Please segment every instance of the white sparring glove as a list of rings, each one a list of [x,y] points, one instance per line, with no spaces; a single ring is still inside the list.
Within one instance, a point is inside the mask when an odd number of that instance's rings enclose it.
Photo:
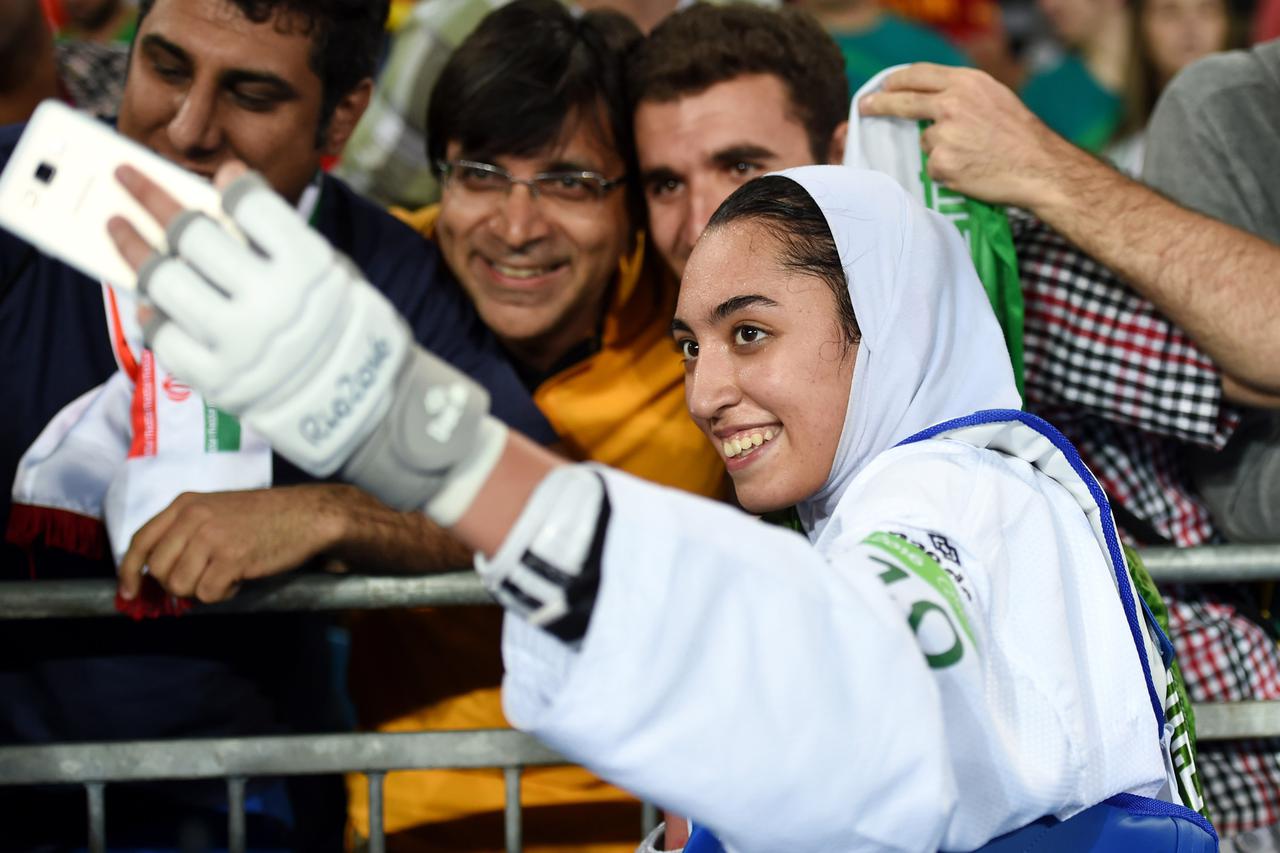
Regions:
[[[451,525],[468,508],[505,446],[506,428],[489,416],[486,390],[449,365],[414,345],[409,327],[387,300],[255,174],[246,174],[224,191],[223,207],[251,245],[246,245],[204,214],[188,211],[177,217],[166,231],[170,254],[152,256],[139,272],[139,290],[158,312],[145,331],[148,344],[169,370],[201,391],[212,404],[241,416],[281,454],[314,476],[325,477],[342,467],[341,476],[400,509],[424,508],[440,524]]]

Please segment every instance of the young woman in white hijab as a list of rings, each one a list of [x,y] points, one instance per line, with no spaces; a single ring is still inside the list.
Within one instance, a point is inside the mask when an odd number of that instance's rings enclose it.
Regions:
[[[734,511],[601,470],[612,511],[595,614],[577,649],[518,619],[506,621],[504,704],[512,722],[613,781],[709,824],[732,850],[971,850],[1030,824],[1034,832],[999,849],[1078,850],[1097,840],[1097,821],[1049,849],[1046,827],[1124,792],[1179,801],[1163,755],[1165,671],[1125,570],[1118,575],[1102,527],[1110,515],[1053,439],[1021,414],[1004,340],[956,229],[912,200],[887,176],[837,167],[808,167],[769,177],[737,191],[713,218],[686,269],[672,333],[687,362],[686,397],[692,416],[724,454],[741,506],[757,514],[796,504],[809,541],[758,525]],[[936,437],[903,443],[956,419]],[[1129,835],[1113,849],[1135,849]]]
[[[1209,824],[1181,805],[1164,710],[1167,641],[1144,618],[1119,551],[1106,498],[1053,428],[1021,413],[1002,337],[957,231],[882,175],[839,167],[808,167],[751,183],[726,200],[689,260],[672,331],[686,361],[690,413],[724,455],[742,506],[752,514],[797,505],[807,538],[722,506],[598,467],[565,464],[487,418],[471,383],[397,337],[364,284],[328,255],[274,196],[243,178],[226,191],[225,207],[254,245],[249,250],[202,217],[180,216],[169,226],[170,255],[148,259],[139,284],[160,313],[145,324],[156,353],[218,405],[238,411],[296,463],[322,474],[335,470],[396,506],[418,506],[478,551],[477,568],[510,614],[506,622],[504,703],[510,721],[610,780],[701,823],[734,851],[970,850],[1217,849]],[[327,366],[367,331],[376,353],[358,394],[331,395],[352,377]],[[137,176],[121,176],[164,223],[176,212]],[[119,220],[112,229],[127,258],[139,266],[151,251]],[[1108,820],[1150,818],[1144,837]],[[334,401],[322,432],[310,414]],[[1114,829],[1117,848],[1095,846]],[[294,344],[271,349],[286,328]],[[688,847],[716,843],[705,830]],[[379,364],[398,366],[382,385]]]

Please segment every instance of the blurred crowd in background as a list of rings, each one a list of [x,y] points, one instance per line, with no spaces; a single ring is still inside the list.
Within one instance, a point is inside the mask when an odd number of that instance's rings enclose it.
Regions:
[[[1020,93],[1028,105],[1054,130],[1086,149],[1104,154],[1126,173],[1141,174],[1144,128],[1161,90],[1181,68],[1210,53],[1264,41],[1280,35],[1280,0],[937,0],[789,0],[816,16],[843,50],[851,91],[855,91],[881,69],[901,63],[923,61],[979,67]],[[42,0],[46,18],[58,41],[128,46],[135,32],[136,8],[133,0]],[[431,38],[446,50],[499,0],[394,0],[387,28],[391,34],[429,30]],[[584,0],[582,8],[612,7],[629,14],[644,30],[653,26],[671,3],[646,0]],[[395,183],[406,190],[383,200],[413,207],[433,200],[433,190],[413,186],[431,178]]]

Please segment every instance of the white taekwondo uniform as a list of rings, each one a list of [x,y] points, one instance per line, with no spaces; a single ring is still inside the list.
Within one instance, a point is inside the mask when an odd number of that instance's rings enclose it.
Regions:
[[[825,487],[798,506],[809,537],[765,525],[736,510],[602,469],[612,513],[604,548],[600,591],[587,633],[576,650],[515,617],[506,619],[504,702],[509,720],[611,781],[706,825],[735,851],[968,850],[1047,814],[1064,819],[1121,791],[1156,797],[1169,782],[1143,667],[1117,594],[1117,581],[1091,520],[1068,488],[1022,458],[946,437],[894,446],[927,427],[982,410],[1020,407],[1000,331],[956,229],[912,200],[887,176],[839,167],[810,167],[786,172],[815,198],[835,236],[862,334],[839,448]]]

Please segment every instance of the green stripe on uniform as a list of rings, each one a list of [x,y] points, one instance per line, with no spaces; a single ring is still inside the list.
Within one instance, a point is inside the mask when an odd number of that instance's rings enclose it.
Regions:
[[[962,628],[975,647],[977,643],[958,592],[952,580],[932,556],[917,546],[900,537],[882,532],[875,532],[862,541],[884,551],[899,564],[927,583],[946,599]]]

